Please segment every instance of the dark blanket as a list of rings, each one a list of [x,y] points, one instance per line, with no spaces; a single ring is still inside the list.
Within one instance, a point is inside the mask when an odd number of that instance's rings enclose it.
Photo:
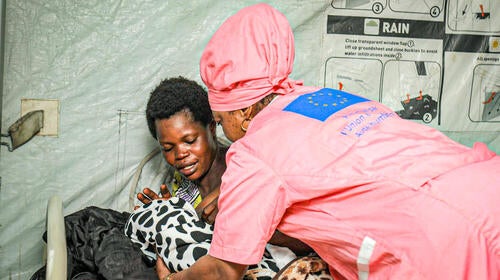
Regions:
[[[158,279],[153,264],[143,254],[138,246],[132,242],[124,233],[124,227],[130,213],[124,212],[119,212],[109,209],[104,209],[96,207],[89,207],[64,217],[68,256],[68,279],[74,280],[105,279],[109,280],[114,279]],[[41,267],[29,280],[45,280],[45,267]],[[46,242],[46,232],[43,237]]]

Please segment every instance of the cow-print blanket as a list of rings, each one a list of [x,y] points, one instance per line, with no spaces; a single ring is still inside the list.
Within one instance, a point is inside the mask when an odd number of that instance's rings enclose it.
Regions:
[[[132,241],[141,245],[141,249],[145,255],[152,259],[156,259],[156,254],[160,255],[170,271],[175,272],[180,271],[189,267],[198,259],[208,253],[212,237],[213,230],[213,226],[199,219],[192,205],[177,197],[173,197],[168,200],[155,200],[136,209],[130,216],[126,224],[125,233]],[[260,263],[249,267],[245,279],[257,279],[261,280],[272,279],[280,269],[267,249]]]

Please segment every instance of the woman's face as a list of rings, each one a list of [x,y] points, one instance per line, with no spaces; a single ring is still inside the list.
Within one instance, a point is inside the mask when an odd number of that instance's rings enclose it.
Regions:
[[[241,138],[245,135],[245,131],[242,130],[241,126],[245,118],[243,113],[240,109],[235,111],[226,112],[214,111],[213,112],[214,119],[216,123],[221,125],[224,133],[227,138],[231,141],[235,141]]]
[[[209,170],[215,157],[217,148],[215,137],[215,126],[211,125],[205,126],[198,122],[195,122],[189,112],[182,111],[173,115],[167,119],[159,119],[155,120],[157,138],[161,147],[163,155],[167,162],[188,178],[190,180],[197,180],[203,177]]]

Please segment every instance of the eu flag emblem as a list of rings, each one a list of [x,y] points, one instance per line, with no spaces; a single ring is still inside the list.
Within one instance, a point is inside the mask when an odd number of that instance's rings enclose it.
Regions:
[[[370,100],[338,90],[328,88],[324,88],[315,92],[302,95],[297,98],[285,107],[283,110],[303,115],[317,120],[324,121],[329,117],[339,111],[350,106],[361,102],[370,101]]]

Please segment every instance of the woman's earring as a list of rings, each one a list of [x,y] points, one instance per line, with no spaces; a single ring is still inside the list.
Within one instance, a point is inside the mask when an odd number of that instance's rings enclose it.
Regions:
[[[248,131],[247,130],[247,128],[242,125],[246,122],[245,121],[251,122],[250,121],[250,119],[244,119],[240,125],[241,130],[244,132]],[[248,125],[247,126],[248,128]]]

